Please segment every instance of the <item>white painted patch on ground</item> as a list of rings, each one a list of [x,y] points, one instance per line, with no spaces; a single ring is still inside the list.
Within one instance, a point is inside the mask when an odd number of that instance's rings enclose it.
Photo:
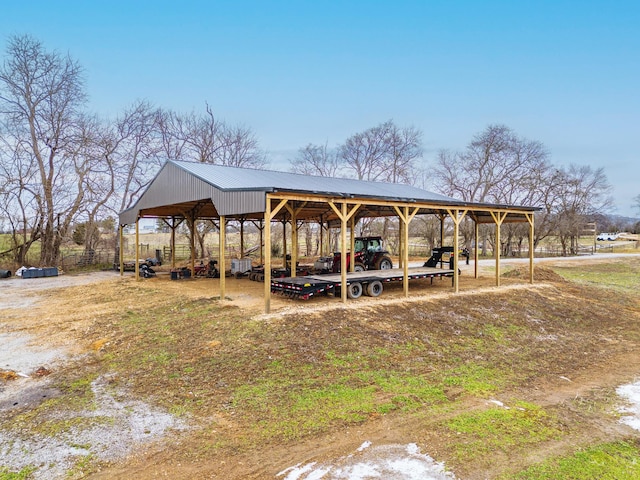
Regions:
[[[371,442],[367,441],[362,444],[354,453],[331,462],[320,463],[314,462],[292,466],[278,473],[276,477],[283,480],[366,480],[373,479],[396,480],[451,480],[456,478],[453,474],[445,471],[444,464],[433,460],[430,456],[420,453],[420,449],[416,444],[400,445],[388,445],[372,446]]]
[[[91,383],[94,399],[90,407],[81,411],[62,411],[49,414],[48,420],[61,426],[55,437],[34,433],[28,426],[0,431],[0,466],[16,471],[29,467],[36,469],[29,478],[43,480],[64,478],[77,461],[88,456],[101,460],[110,461],[122,458],[131,453],[135,447],[157,439],[169,431],[186,428],[186,424],[168,413],[155,409],[143,402],[130,399],[130,395],[109,386],[108,378],[102,377]],[[0,333],[0,370],[17,372],[17,379],[6,382],[0,381],[0,415],[12,409],[34,408],[48,399],[56,397],[61,393],[51,385],[50,377],[33,376],[38,368],[44,367],[53,371],[70,358],[64,351],[49,348],[44,349],[35,345],[32,337],[23,333]]]
[[[25,334],[0,333],[0,369],[5,370],[10,370],[28,376],[32,374],[36,369],[42,366],[48,367],[55,362],[67,358],[63,351],[50,348],[43,348],[35,346],[33,337]]]
[[[36,467],[35,471],[30,478],[41,480],[65,478],[76,462],[84,457],[91,456],[99,460],[112,461],[122,458],[131,453],[133,448],[157,439],[172,429],[185,429],[187,425],[168,413],[153,408],[144,402],[128,399],[127,394],[108,387],[108,379],[100,378],[91,384],[94,397],[93,408],[78,412],[63,412],[53,415],[50,421],[58,421],[62,424],[66,423],[70,426],[56,434],[55,439],[44,435],[35,435],[27,430],[23,435],[20,431],[0,431],[0,457],[4,466],[13,470],[19,470],[26,467]]]
[[[616,393],[630,403],[629,405],[620,409],[620,412],[627,415],[623,416],[620,421],[625,424],[635,429],[640,431],[640,380],[632,384],[624,385],[617,388]]]

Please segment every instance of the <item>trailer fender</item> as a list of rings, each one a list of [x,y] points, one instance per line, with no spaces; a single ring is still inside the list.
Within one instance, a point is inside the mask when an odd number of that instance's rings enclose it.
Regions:
[[[371,282],[367,284],[366,289],[366,293],[367,295],[372,297],[376,297],[380,296],[383,290],[383,285],[381,281],[377,280]]]

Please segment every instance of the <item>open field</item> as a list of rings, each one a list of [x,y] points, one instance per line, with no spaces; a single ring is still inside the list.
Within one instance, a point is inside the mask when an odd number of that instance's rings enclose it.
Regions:
[[[411,284],[412,299],[403,299],[401,285],[387,288],[380,299],[362,298],[343,307],[337,299],[321,298],[305,303],[273,297],[271,315],[262,314],[262,284],[242,279],[227,279],[228,302],[219,302],[216,279],[170,281],[167,275],[141,281],[111,273],[30,280],[9,280],[0,282],[0,340],[16,354],[0,360],[0,389],[0,478],[136,478],[305,479],[304,473],[281,473],[295,465],[329,465],[352,454],[368,441],[375,446],[414,445],[460,479],[640,478],[640,433],[619,421],[622,401],[615,389],[640,378],[640,256],[594,257],[572,261],[546,261],[538,266],[534,286],[527,283],[528,274],[516,264],[506,266],[501,288],[495,288],[490,261],[476,281],[463,266],[459,295],[452,294],[449,280]],[[321,478],[341,478],[335,469]]]

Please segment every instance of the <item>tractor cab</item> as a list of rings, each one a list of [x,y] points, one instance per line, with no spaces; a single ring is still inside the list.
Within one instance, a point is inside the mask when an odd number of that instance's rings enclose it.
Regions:
[[[370,237],[356,237],[354,241],[354,271],[389,269],[394,268],[388,251],[384,250],[382,237],[376,236]],[[341,252],[334,252],[332,269],[334,273],[340,272]],[[349,264],[351,252],[347,252],[347,264]]]

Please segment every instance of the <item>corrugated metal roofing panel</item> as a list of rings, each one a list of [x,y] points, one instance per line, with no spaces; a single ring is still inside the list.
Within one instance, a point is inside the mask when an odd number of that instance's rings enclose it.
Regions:
[[[258,170],[189,162],[171,161],[177,166],[189,172],[204,181],[222,190],[251,190],[300,192],[329,194],[341,196],[356,196],[373,197],[385,199],[403,199],[460,203],[455,199],[408,185],[389,183],[364,181],[352,179],[315,176],[267,170]]]
[[[536,208],[463,202],[456,199],[407,185],[295,174],[286,172],[267,171],[189,162],[167,161],[134,206],[120,213],[120,224],[132,224],[141,213],[151,215],[165,215],[171,208],[178,213],[200,204],[203,216],[239,216],[265,212],[267,192],[286,192],[306,194],[317,194],[329,197],[363,198],[468,208],[481,207],[518,209],[523,212],[535,212]],[[481,216],[488,213],[477,212],[479,221]]]

